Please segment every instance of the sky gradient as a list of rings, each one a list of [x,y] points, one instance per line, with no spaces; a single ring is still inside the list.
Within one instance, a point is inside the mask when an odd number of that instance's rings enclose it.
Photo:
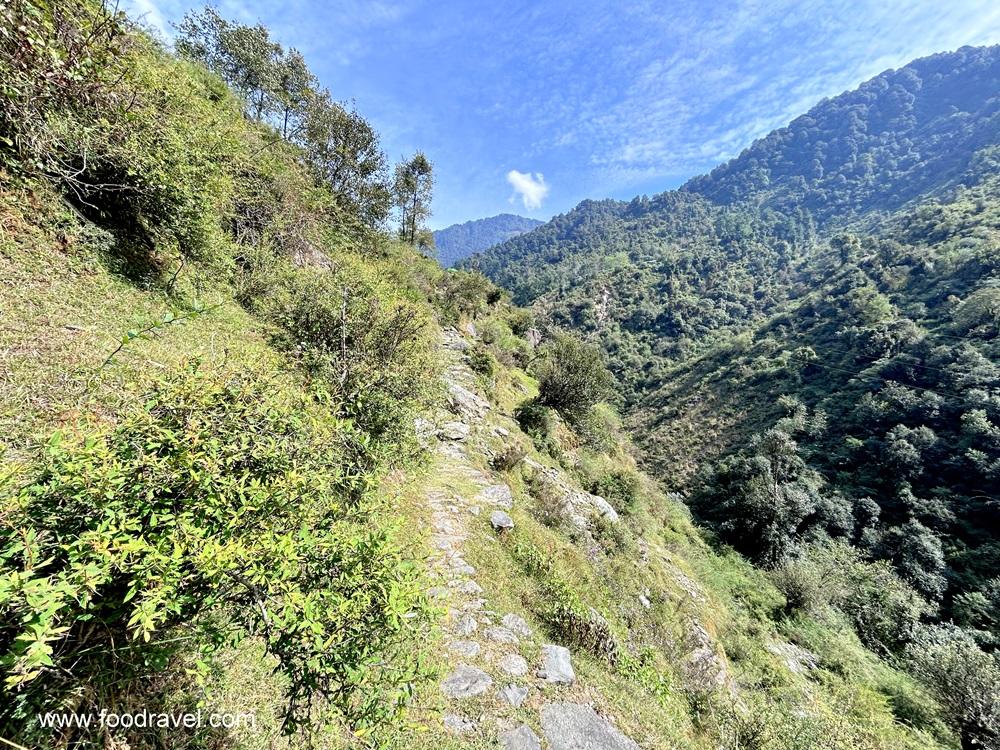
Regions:
[[[601,0],[536,2],[341,0],[223,0],[214,4],[224,16],[246,23],[262,22],[283,45],[301,50],[311,68],[336,99],[349,100],[378,128],[391,160],[423,148],[436,167],[433,228],[509,211],[541,219],[566,211],[585,198],[628,198],[671,188],[737,154],[751,142],[819,102],[914,58],[966,45],[1000,42],[1000,4],[990,0],[860,0],[755,1],[605,2]],[[197,4],[187,0],[125,0],[124,8],[170,38],[171,25]]]

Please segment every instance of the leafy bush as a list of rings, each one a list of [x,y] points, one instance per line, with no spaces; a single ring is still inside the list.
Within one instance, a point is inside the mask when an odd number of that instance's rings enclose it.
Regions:
[[[944,709],[947,720],[959,732],[962,748],[994,748],[1000,744],[1000,661],[995,654],[989,654],[980,649],[971,635],[961,629],[946,625],[922,628],[906,652],[912,670],[929,687]]]
[[[571,423],[575,424],[584,417],[591,408],[600,401],[610,396],[613,382],[600,350],[568,335],[562,335],[543,348],[545,358],[539,373],[539,403],[555,409]]]
[[[613,451],[619,444],[625,442],[622,435],[620,419],[612,407],[603,403],[598,403],[588,410],[574,425],[575,430],[589,448],[595,451],[609,453]]]
[[[899,651],[911,638],[922,616],[928,613],[930,608],[913,589],[897,576],[887,561],[867,561],[860,551],[843,541],[809,545],[796,557],[787,560],[773,572],[772,579],[786,597],[786,610],[819,615],[828,606],[836,607],[850,620],[863,643],[871,649],[884,653]]]
[[[526,447],[516,442],[511,442],[504,447],[500,452],[495,455],[491,461],[491,466],[498,471],[508,471],[516,466],[523,460],[527,453]]]
[[[497,361],[486,347],[478,343],[470,349],[467,354],[470,367],[488,382],[491,383],[496,374],[497,366]]]
[[[353,421],[380,445],[396,448],[410,436],[413,414],[428,394],[432,372],[425,314],[414,304],[398,298],[362,264],[341,258],[331,270],[308,268],[287,269],[278,279],[270,297],[261,302],[267,315],[281,327],[278,344],[294,355],[315,378],[317,386],[327,393],[339,413]]]
[[[626,511],[632,508],[638,497],[640,482],[639,474],[634,469],[621,469],[604,474],[591,484],[589,491],[606,499],[619,511]]]
[[[313,403],[249,374],[222,382],[192,369],[157,385],[142,404],[115,426],[53,434],[36,464],[7,479],[0,488],[4,545],[0,550],[0,655],[6,676],[0,695],[2,723],[28,727],[35,712],[73,703],[77,711],[111,704],[137,675],[164,667],[167,655],[182,642],[191,641],[206,660],[221,643],[250,634],[259,636],[287,678],[286,730],[308,723],[320,707],[353,727],[366,727],[396,715],[420,671],[405,643],[423,623],[429,608],[414,568],[359,498],[370,479],[346,445],[365,442],[356,427]]]
[[[541,404],[537,398],[525,400],[514,409],[514,417],[523,431],[531,438],[536,447],[540,450],[555,454],[559,452],[557,442],[553,435],[555,427],[554,416],[549,408]]]
[[[453,324],[463,317],[474,318],[486,310],[490,305],[490,299],[493,299],[496,288],[485,276],[477,272],[449,269],[435,288],[436,302],[443,314],[444,322]]]

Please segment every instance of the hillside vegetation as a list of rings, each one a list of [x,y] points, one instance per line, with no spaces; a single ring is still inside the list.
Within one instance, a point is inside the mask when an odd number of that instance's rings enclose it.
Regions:
[[[648,467],[666,487],[685,493],[695,513],[727,544],[797,588],[811,575],[822,581],[828,544],[844,544],[863,560],[889,565],[919,596],[895,643],[868,643],[879,652],[898,653],[923,635],[918,623],[954,626],[955,650],[964,638],[990,656],[1000,636],[1000,601],[995,574],[1000,493],[998,298],[998,105],[1000,48],[989,47],[933,56],[875,78],[855,91],[831,99],[750,147],[738,158],[672,192],[628,202],[586,202],[535,231],[469,260],[553,325],[573,328],[602,346],[621,387],[622,401]],[[989,738],[965,741],[995,743],[995,719],[981,720]],[[807,609],[812,595],[797,591]]]
[[[642,279],[656,279],[659,250],[703,321],[685,350],[663,349],[635,381],[599,348],[552,324],[564,300],[557,293],[528,311],[479,273],[443,269],[424,255],[434,167],[421,151],[391,169],[370,123],[321,87],[300,54],[210,8],[187,16],[171,52],[98,2],[16,0],[0,8],[0,646],[0,741],[21,748],[487,748],[522,743],[741,750],[996,748],[1000,671],[992,654],[996,587],[988,566],[995,518],[982,498],[996,465],[995,325],[995,155],[981,150],[954,192],[830,239],[801,217],[720,205],[686,191],[632,204],[588,204],[589,232],[638,242],[650,259]],[[615,406],[615,376],[628,384],[628,406],[653,459],[676,462],[675,476],[715,531],[699,529],[681,498],[643,472]],[[856,321],[845,346],[869,368],[844,385],[820,376],[819,359],[786,343],[818,351],[834,309]],[[46,723],[47,717],[98,716],[224,712],[254,718],[233,726]],[[839,430],[894,458],[892,481],[908,483],[905,497],[855,449],[841,478],[822,462]],[[591,336],[607,344],[618,288],[610,286]],[[958,388],[952,377],[973,377],[964,405],[923,396]],[[737,394],[760,394],[759,429],[738,411]],[[747,299],[747,314],[709,315],[717,298]],[[663,340],[638,326],[628,345],[637,357]],[[730,454],[688,485],[695,459],[718,451]],[[585,258],[597,245],[579,243],[580,275],[609,272]],[[574,234],[565,217],[534,232],[540,238]],[[858,429],[876,411],[893,435]],[[711,403],[715,425],[693,421]],[[835,412],[835,386],[852,399]],[[923,307],[900,294],[919,289]],[[651,417],[678,409],[666,424]]]

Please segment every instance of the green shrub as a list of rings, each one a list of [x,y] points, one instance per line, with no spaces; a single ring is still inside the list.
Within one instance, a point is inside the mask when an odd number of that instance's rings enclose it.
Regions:
[[[622,554],[633,549],[633,538],[626,524],[620,521],[615,522],[603,515],[597,514],[591,521],[591,531],[595,539],[605,552],[610,555]]]
[[[984,652],[969,633],[953,626],[934,626],[920,629],[906,651],[911,670],[928,686],[943,708],[946,719],[959,733],[962,748],[995,748],[1000,742],[1000,660],[996,655]]]
[[[370,726],[396,716],[420,670],[406,643],[424,623],[429,608],[415,570],[385,529],[358,499],[371,481],[347,445],[365,442],[356,427],[309,401],[249,374],[222,382],[193,369],[159,384],[137,408],[113,427],[54,434],[35,463],[0,485],[0,658],[6,678],[0,690],[0,724],[37,730],[33,713],[71,705],[78,711],[112,706],[134,678],[163,668],[170,654],[183,644],[199,653],[202,668],[217,646],[249,634],[259,636],[287,679],[286,730],[314,720],[319,708],[354,727]]]
[[[529,399],[518,405],[514,411],[514,417],[523,431],[537,443],[548,439],[552,434],[554,426],[552,413],[548,407],[540,403],[538,399]]]
[[[342,257],[331,270],[304,267],[285,270],[268,299],[261,302],[268,316],[282,328],[276,343],[295,357],[315,379],[316,386],[327,395],[337,412],[353,420],[379,445],[396,450],[412,436],[412,422],[415,411],[427,398],[433,377],[426,315],[416,304],[400,299],[362,264]]]
[[[509,471],[519,464],[523,460],[527,453],[526,448],[518,442],[513,442],[506,445],[500,452],[495,455],[491,461],[491,465],[495,470],[502,471]]]
[[[545,357],[539,373],[539,403],[555,409],[573,425],[582,419],[593,406],[610,395],[613,381],[600,350],[568,335],[561,335],[543,349]]]
[[[614,451],[624,440],[621,433],[621,420],[609,404],[599,403],[588,410],[579,418],[574,426],[576,432],[583,439],[584,443],[594,451],[608,453]]]
[[[842,541],[809,545],[797,557],[786,560],[773,574],[772,579],[786,597],[786,610],[817,614],[828,606],[834,606],[847,616],[865,645],[880,653],[897,651],[908,642],[922,616],[929,612],[929,607],[914,590],[895,574],[890,564],[885,561],[867,561],[859,550]]]
[[[445,323],[455,324],[463,317],[474,318],[490,306],[489,300],[496,288],[485,276],[478,272],[449,269],[435,287],[436,301]]]
[[[467,354],[470,367],[489,383],[492,383],[497,371],[497,361],[486,347],[481,344],[477,344],[470,349]]]
[[[590,485],[589,491],[606,499],[619,511],[627,511],[633,508],[639,496],[640,480],[638,473],[633,469],[623,469],[610,472],[603,475]]]

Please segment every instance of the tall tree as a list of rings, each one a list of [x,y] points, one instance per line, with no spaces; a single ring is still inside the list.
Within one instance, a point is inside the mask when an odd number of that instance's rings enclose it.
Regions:
[[[427,232],[424,223],[431,214],[430,207],[433,189],[433,166],[423,152],[418,151],[411,159],[398,163],[395,169],[394,188],[394,198],[400,213],[400,226],[399,235],[402,240],[415,245]]]
[[[271,40],[267,29],[261,25],[247,26],[230,22],[221,16],[214,8],[207,7],[202,11],[188,13],[177,27],[178,35],[175,44],[178,54],[203,63],[221,77],[244,99],[246,116],[258,121],[266,120],[277,111],[281,61],[284,56],[282,47]]]
[[[327,91],[314,93],[307,107],[301,134],[295,139],[304,150],[307,160],[317,177],[331,189],[337,201],[338,209],[343,209],[347,214],[360,216],[365,225],[374,227],[382,225],[388,217],[392,201],[387,159],[381,148],[377,132],[356,110],[348,109],[332,100]]]

